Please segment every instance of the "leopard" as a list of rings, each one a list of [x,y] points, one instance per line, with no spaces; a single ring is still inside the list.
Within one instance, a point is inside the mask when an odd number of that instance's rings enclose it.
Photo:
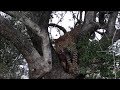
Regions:
[[[72,31],[67,32],[62,36],[55,40],[55,50],[59,58],[60,63],[64,70],[66,72],[75,76],[77,76],[80,72],[80,68],[78,64],[78,52],[77,48],[76,43],[77,38],[80,32],[80,25],[79,25],[75,26],[75,27],[70,30]]]

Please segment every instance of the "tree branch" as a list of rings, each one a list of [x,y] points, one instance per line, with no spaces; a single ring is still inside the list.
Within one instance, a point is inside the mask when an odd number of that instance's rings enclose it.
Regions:
[[[92,11],[87,11],[85,16],[85,20],[82,28],[82,32],[83,34],[87,34],[90,33],[90,34],[95,31],[100,27],[99,23],[98,23],[93,20],[95,20],[94,17],[95,19],[94,15],[96,15],[94,13],[96,12]]]
[[[24,12],[12,11],[6,11],[4,12],[16,18],[22,22],[27,26],[31,28],[30,30],[37,35],[42,38],[42,44],[43,52],[43,56],[44,60],[43,60],[45,68],[43,69],[47,72],[50,71],[52,68],[52,56],[51,52],[50,43],[49,37],[46,29],[45,28],[41,28],[35,23],[27,17],[25,16]]]
[[[36,78],[43,75],[43,74],[47,72],[44,70],[45,66],[44,65],[45,61],[43,59],[37,51],[32,45],[30,41],[28,41],[26,36],[22,35],[21,31],[20,33],[19,30],[14,30],[13,26],[11,25],[9,21],[0,16],[0,34],[12,43],[14,44],[14,45],[25,58],[27,61],[29,68],[29,72],[30,78]]]
[[[41,37],[42,36],[43,36],[41,32],[42,31],[40,27],[35,23],[28,18],[27,18],[23,12],[13,11],[4,11],[5,13],[11,16],[16,18],[22,22],[27,26],[33,29],[31,30],[36,34]]]
[[[108,25],[107,29],[108,33],[108,36],[113,37],[113,35],[116,29],[115,28],[115,24],[118,13],[116,10],[115,12],[111,13],[108,21]]]

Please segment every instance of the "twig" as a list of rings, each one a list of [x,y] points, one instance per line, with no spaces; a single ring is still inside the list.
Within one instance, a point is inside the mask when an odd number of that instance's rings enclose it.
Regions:
[[[102,52],[107,53],[109,51],[95,51],[98,52]]]

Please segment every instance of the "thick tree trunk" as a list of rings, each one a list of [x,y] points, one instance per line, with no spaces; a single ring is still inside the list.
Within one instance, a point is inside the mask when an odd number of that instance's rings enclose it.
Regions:
[[[4,37],[12,42],[16,47],[23,55],[26,59],[28,63],[29,68],[30,78],[37,78],[44,75],[44,74],[50,70],[52,66],[50,62],[49,64],[49,61],[50,59],[51,62],[51,58],[49,58],[49,52],[51,51],[45,51],[49,49],[46,49],[50,47],[46,46],[49,44],[48,40],[49,40],[48,36],[47,38],[45,33],[44,31],[44,36],[41,38],[45,40],[43,43],[44,44],[43,48],[44,46],[44,57],[40,56],[40,55],[36,49],[32,46],[31,42],[28,41],[26,37],[21,34],[21,32],[18,32],[20,31],[14,29],[8,20],[6,20],[2,17],[0,17],[0,34]],[[47,59],[48,59],[49,59],[48,61]]]
[[[53,47],[52,48],[52,44],[50,42],[51,46],[52,58],[53,62],[52,60],[52,67],[51,71],[45,74],[46,75],[42,77],[44,79],[66,79],[73,78],[73,76],[65,72],[61,66],[59,60]],[[43,39],[41,39],[37,36],[35,35],[37,34],[32,33],[31,30],[28,29],[32,29],[28,27],[27,26],[28,31],[28,35],[29,34],[34,46],[42,56],[44,54],[40,52],[42,51],[41,41]],[[31,19],[36,21],[33,22],[39,23],[41,24],[40,21],[42,20],[39,18],[44,18],[42,17],[36,17],[37,18],[35,19]],[[43,25],[45,25],[44,27],[41,25],[40,26],[44,28],[46,28],[46,26],[48,26],[47,24],[49,23],[47,19],[45,23],[45,19],[44,21],[44,24],[42,22]],[[34,13],[33,15],[31,14],[30,13],[30,17],[35,17],[34,15],[36,15],[35,13],[39,13],[40,12],[34,12]],[[66,32],[64,28],[62,30]],[[41,15],[36,14],[39,16]],[[40,80],[41,77],[39,77]],[[54,26],[53,23],[52,25]],[[59,29],[59,26],[58,27]]]

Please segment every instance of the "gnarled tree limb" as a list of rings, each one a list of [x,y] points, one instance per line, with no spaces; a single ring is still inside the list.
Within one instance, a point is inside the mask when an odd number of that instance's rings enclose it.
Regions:
[[[44,29],[46,28],[41,28],[35,23],[27,17],[25,16],[24,12],[12,11],[6,11],[4,12],[16,18],[22,22],[27,26],[31,28],[32,32],[36,34],[37,35],[42,38],[42,42],[43,54],[43,62],[45,62],[40,64],[43,64],[45,72],[46,71],[47,72],[51,70],[52,66],[52,58],[50,44],[49,37],[46,31],[48,31]]]

